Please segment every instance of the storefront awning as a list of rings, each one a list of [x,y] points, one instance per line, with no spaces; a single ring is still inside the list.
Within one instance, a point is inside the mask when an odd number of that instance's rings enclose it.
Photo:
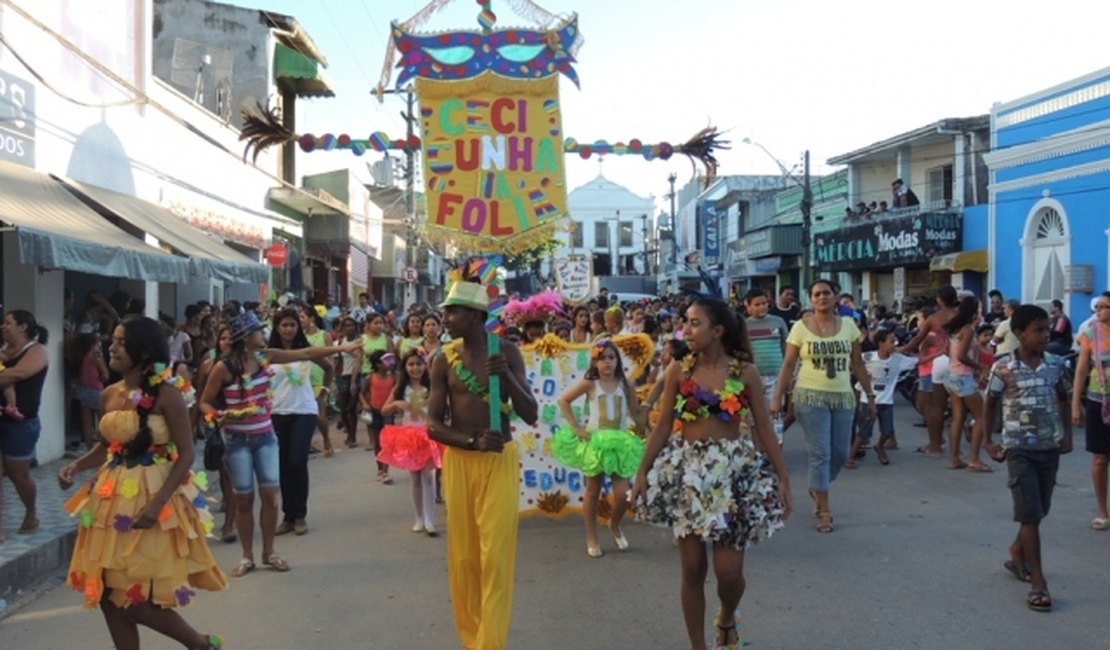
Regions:
[[[275,46],[273,66],[275,79],[289,85],[298,97],[334,97],[334,91],[329,82],[321,71],[319,62],[279,42]]]
[[[964,251],[937,256],[930,260],[929,271],[942,271],[957,272],[970,271],[985,274],[988,270],[988,251],[984,249],[969,251]]]
[[[212,238],[199,229],[173,214],[170,210],[144,200],[91,185],[67,179],[58,179],[96,210],[117,216],[141,231],[154,237],[190,262],[192,275],[234,283],[259,284],[269,282],[269,270],[265,266]]]
[[[105,276],[172,283],[186,283],[190,276],[189,260],[169,254],[148,245],[114,226],[88,207],[52,178],[35,170],[0,161],[0,221],[14,228],[18,238],[20,262],[50,269],[62,269]]]

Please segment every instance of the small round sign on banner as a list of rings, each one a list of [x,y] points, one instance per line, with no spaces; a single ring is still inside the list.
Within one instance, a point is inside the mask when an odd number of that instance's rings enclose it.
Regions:
[[[412,283],[416,283],[418,280],[418,272],[416,268],[412,267],[405,267],[402,272],[402,279],[407,282]]]

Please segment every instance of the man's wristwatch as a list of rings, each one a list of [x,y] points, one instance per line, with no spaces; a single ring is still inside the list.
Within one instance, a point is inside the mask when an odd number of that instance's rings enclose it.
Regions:
[[[467,446],[466,444],[467,449],[472,450],[476,450],[479,437],[475,434],[470,436],[467,440]]]

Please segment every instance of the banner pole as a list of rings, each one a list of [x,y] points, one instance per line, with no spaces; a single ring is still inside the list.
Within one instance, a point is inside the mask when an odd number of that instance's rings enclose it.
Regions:
[[[501,387],[500,376],[492,373],[489,377],[489,410],[490,428],[500,432],[502,428],[501,409]],[[488,333],[488,353],[491,358],[496,355],[500,354],[500,338],[498,334],[494,333]]]

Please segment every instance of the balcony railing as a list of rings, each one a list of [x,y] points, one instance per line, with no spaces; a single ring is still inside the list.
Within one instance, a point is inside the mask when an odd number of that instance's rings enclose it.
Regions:
[[[959,201],[945,200],[923,202],[918,205],[899,208],[893,208],[880,212],[872,212],[862,215],[854,214],[850,216],[843,214],[838,223],[854,224],[885,220],[932,213],[957,212],[962,212],[962,206]]]

